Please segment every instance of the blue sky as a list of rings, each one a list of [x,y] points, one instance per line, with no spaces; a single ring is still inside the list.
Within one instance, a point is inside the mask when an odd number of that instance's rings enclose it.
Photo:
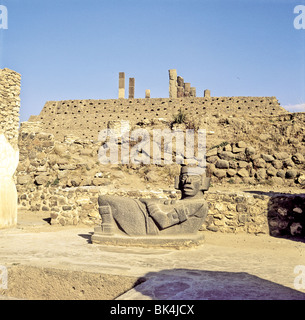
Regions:
[[[276,96],[282,105],[293,111],[305,111],[305,29],[298,30],[294,28],[293,22],[296,15],[293,11],[296,5],[305,5],[305,0],[108,0],[0,0],[0,4],[5,5],[8,10],[8,30],[0,30],[0,68],[8,67],[22,74],[22,83],[20,120],[25,121],[32,115],[39,114],[46,101],[70,99],[109,99],[118,97],[118,72],[125,72],[127,89],[129,76],[135,78],[135,98],[145,98],[145,89],[151,89],[151,97],[168,97],[168,70],[174,68],[188,82],[197,89],[197,96],[203,96],[204,89],[210,89],[213,96]]]

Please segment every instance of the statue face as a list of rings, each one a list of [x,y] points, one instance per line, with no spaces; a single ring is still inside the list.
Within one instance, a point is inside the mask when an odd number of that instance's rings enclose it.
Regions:
[[[199,175],[191,175],[183,174],[181,175],[180,176],[180,189],[184,197],[185,196],[195,196],[199,191],[200,190],[202,177]]]

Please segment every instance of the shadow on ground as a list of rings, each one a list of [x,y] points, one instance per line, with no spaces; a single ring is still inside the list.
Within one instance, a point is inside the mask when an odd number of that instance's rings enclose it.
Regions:
[[[181,269],[172,269],[170,270],[163,270],[159,272],[154,272],[148,273],[145,277],[147,280],[121,296],[116,300],[305,300],[305,292],[298,291],[244,272],[235,272],[209,271]]]

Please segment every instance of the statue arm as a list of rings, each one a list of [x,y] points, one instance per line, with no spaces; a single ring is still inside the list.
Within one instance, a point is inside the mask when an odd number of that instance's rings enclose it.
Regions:
[[[155,203],[146,203],[146,204],[149,214],[153,219],[159,227],[160,229],[164,229],[172,226],[187,220],[187,210],[183,207],[185,206],[175,206],[177,207],[167,205],[162,208],[160,207],[162,206]]]

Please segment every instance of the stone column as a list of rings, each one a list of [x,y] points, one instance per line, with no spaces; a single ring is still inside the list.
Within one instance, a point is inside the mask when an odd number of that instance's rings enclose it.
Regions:
[[[204,97],[206,98],[210,98],[211,96],[210,90],[206,89],[204,92]]]
[[[129,99],[133,99],[134,98],[135,88],[135,78],[129,78]]]
[[[120,72],[119,75],[119,99],[124,99],[125,97],[125,74],[124,72]]]
[[[191,84],[189,83],[184,83],[184,95],[185,97],[189,97],[190,96],[190,92]]]
[[[0,70],[0,228],[12,227],[17,224],[17,192],[13,177],[19,161],[18,138],[19,119],[20,99],[20,74],[8,69]]]
[[[192,97],[196,97],[196,88],[195,87],[191,87],[190,90],[190,96]]]
[[[178,84],[177,91],[177,97],[179,98],[184,97],[184,79],[180,76],[178,76],[177,79],[177,86]]]
[[[150,98],[150,90],[148,89],[146,90],[145,91],[145,98]]]
[[[170,69],[169,72],[169,97],[172,98],[177,98],[177,73],[176,69]]]

